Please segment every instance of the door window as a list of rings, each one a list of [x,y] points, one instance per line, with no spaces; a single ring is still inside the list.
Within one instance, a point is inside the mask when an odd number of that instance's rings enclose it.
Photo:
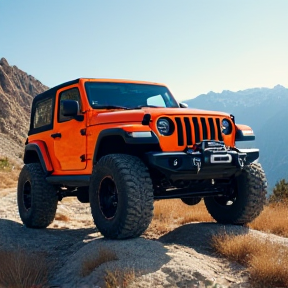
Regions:
[[[81,111],[81,101],[80,94],[78,88],[71,88],[73,89],[66,90],[60,93],[59,100],[58,118],[58,122],[65,122],[70,120],[74,118],[70,116],[64,116],[63,113],[63,104],[61,104],[61,101],[66,100],[74,100],[78,102],[80,111]]]

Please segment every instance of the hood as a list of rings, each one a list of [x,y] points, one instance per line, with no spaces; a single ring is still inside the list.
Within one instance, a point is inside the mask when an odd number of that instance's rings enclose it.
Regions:
[[[197,109],[181,108],[155,108],[145,107],[138,110],[118,110],[100,111],[94,110],[90,112],[89,125],[104,124],[112,123],[131,122],[142,122],[143,118],[145,114],[150,114],[152,120],[161,116],[180,115],[200,115],[218,116],[231,117],[228,113],[219,112],[215,111],[210,111]]]
[[[94,125],[114,123],[118,123],[125,122],[125,123],[130,122],[142,122],[145,113],[146,112],[141,109],[142,110],[111,110],[103,112],[98,111],[94,110],[89,113],[90,114],[89,121],[89,125]]]

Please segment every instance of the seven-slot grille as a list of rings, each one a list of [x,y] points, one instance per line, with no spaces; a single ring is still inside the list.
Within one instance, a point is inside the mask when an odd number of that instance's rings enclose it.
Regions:
[[[175,117],[176,126],[177,130],[178,138],[178,146],[188,145],[192,145],[199,142],[203,140],[216,140],[223,141],[220,125],[220,119],[211,117],[207,118],[203,117],[190,117],[187,116],[183,117]]]

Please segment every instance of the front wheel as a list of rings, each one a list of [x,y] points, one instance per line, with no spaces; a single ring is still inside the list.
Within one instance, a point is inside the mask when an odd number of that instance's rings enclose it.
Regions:
[[[101,158],[94,168],[90,183],[89,194],[91,210],[94,221],[98,229],[105,237],[115,239],[122,239],[140,236],[148,228],[153,216],[153,202],[154,202],[152,182],[147,168],[141,160],[134,156],[123,154],[111,154]]]
[[[241,174],[236,178],[233,187],[231,187],[233,192],[230,197],[210,197],[204,198],[205,204],[208,211],[217,222],[225,224],[237,224],[242,225],[253,221],[260,213],[263,209],[266,200],[267,184],[265,174],[260,164],[253,163],[244,167]]]

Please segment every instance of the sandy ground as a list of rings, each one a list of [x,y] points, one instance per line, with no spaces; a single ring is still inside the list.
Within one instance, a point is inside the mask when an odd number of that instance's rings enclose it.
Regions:
[[[144,237],[120,241],[104,239],[94,226],[90,212],[89,204],[83,204],[72,198],[68,198],[59,203],[57,213],[60,220],[62,215],[68,216],[68,221],[55,220],[47,229],[30,229],[23,226],[18,214],[16,199],[16,188],[0,190],[1,203],[0,208],[0,249],[22,248],[32,252],[42,251],[46,253],[53,266],[49,284],[54,287],[68,288],[77,287],[105,287],[104,278],[106,271],[126,270],[134,272],[137,276],[135,280],[129,287],[245,287],[249,287],[248,278],[245,268],[236,263],[232,263],[225,259],[216,255],[211,249],[209,243],[213,234],[225,231],[240,234],[252,233],[263,238],[269,238],[288,246],[288,239],[251,230],[247,228],[235,226],[225,226],[214,223],[190,223],[177,228],[156,240],[151,240]],[[118,259],[101,265],[86,277],[81,276],[81,268],[86,258],[96,256],[102,248],[112,250],[116,253]]]

